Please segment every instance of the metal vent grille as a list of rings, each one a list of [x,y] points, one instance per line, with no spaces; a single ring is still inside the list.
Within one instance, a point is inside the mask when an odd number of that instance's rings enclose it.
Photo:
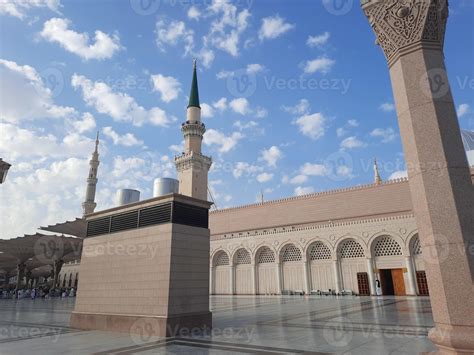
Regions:
[[[281,253],[281,259],[283,262],[300,261],[302,260],[302,255],[300,249],[298,248],[293,244],[288,244],[290,245],[285,246]]]
[[[365,253],[363,248],[359,243],[354,240],[351,239],[346,241],[341,245],[340,252],[340,256],[342,259],[351,258],[361,258],[365,256]]]
[[[138,224],[138,210],[130,212],[119,215],[113,216],[112,215],[110,232],[112,233],[125,230],[137,228]]]
[[[250,254],[246,249],[242,248],[236,252],[236,253],[234,257],[235,263],[236,264],[251,264],[251,258]]]
[[[171,218],[171,202],[166,204],[165,204],[143,209],[140,212],[139,227],[144,227],[153,225],[166,223],[170,222]]]
[[[229,256],[224,252],[219,252],[214,258],[214,266],[225,266],[230,264]]]
[[[318,241],[312,244],[310,250],[310,259],[314,261],[315,260],[327,260],[331,259],[331,253],[330,249],[322,242]]]
[[[103,218],[94,220],[88,222],[87,229],[87,236],[94,236],[109,233],[110,217],[105,217],[107,218]]]
[[[376,257],[383,256],[401,256],[402,254],[401,246],[392,238],[389,236],[384,236],[376,242],[374,249],[374,253]]]
[[[201,208],[184,204],[177,202],[173,202],[173,213],[172,222],[175,223],[204,228],[208,228],[208,210],[204,208]]]

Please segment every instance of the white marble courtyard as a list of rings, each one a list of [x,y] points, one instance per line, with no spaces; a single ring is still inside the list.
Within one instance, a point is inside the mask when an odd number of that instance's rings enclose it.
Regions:
[[[257,296],[216,296],[211,298],[211,307],[214,319],[212,329],[200,334],[191,330],[166,339],[158,339],[153,337],[115,333],[76,330],[69,326],[69,317],[74,305],[74,298],[44,300],[40,299],[0,300],[0,354],[155,354],[159,353],[176,354],[220,354],[295,353],[318,354],[334,353],[341,354],[415,354],[436,349],[427,338],[427,332],[433,325],[431,309],[429,299],[424,297],[345,297]]]

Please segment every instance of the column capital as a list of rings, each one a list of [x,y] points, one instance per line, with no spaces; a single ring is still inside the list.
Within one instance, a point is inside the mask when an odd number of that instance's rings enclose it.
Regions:
[[[391,66],[399,57],[417,50],[424,48],[443,50],[447,18],[449,13],[448,8],[448,0],[362,0],[362,7],[376,36],[376,43],[382,47],[389,66]]]

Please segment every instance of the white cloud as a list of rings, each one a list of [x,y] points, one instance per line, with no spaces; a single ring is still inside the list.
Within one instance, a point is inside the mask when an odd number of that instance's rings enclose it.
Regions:
[[[362,148],[367,146],[367,144],[356,137],[355,136],[351,136],[346,138],[341,142],[340,147],[343,149],[349,149]]]
[[[262,65],[257,63],[252,63],[254,64],[248,64],[246,68],[246,72],[249,74],[256,74],[263,71],[265,68],[266,67]]]
[[[337,128],[336,133],[337,137],[342,137],[348,134],[349,130],[352,128],[358,127],[359,126],[359,122],[355,119],[349,119],[346,124],[342,127]]]
[[[291,184],[298,185],[305,183],[308,179],[308,177],[307,175],[299,174],[290,179],[289,181]]]
[[[262,23],[259,32],[259,39],[261,40],[270,39],[274,39],[282,35],[290,30],[294,28],[294,24],[286,23],[284,19],[278,15],[274,16],[268,17],[262,19]]]
[[[87,112],[82,115],[82,119],[73,120],[73,122],[71,119],[71,124],[75,131],[79,133],[82,133],[87,132],[95,128],[96,126],[96,122],[94,116],[88,112]]]
[[[309,36],[306,42],[307,46],[311,47],[310,48],[323,46],[323,45],[327,43],[330,37],[330,33],[328,32],[324,32],[324,33],[319,35],[313,36]]]
[[[277,163],[283,156],[283,154],[280,149],[276,146],[273,146],[268,149],[265,149],[261,151],[261,155],[260,159],[266,162],[268,166],[272,167],[276,167]]]
[[[187,14],[188,18],[194,20],[199,20],[200,16],[201,18],[201,13],[198,7],[196,6],[191,6],[188,11]]]
[[[153,84],[153,90],[158,91],[161,95],[161,100],[167,103],[171,101],[176,99],[181,91],[181,83],[175,78],[171,76],[165,76],[161,74],[157,74],[155,75],[151,75],[151,79]]]
[[[223,133],[217,130],[213,129],[209,129],[204,133],[203,143],[208,146],[214,145],[218,145],[218,151],[221,153],[226,153],[234,149],[237,144],[244,136],[241,132],[233,132],[231,135],[227,136]]]
[[[333,60],[329,58],[322,56],[324,57],[319,57],[313,60],[308,60],[305,65],[304,68],[304,73],[309,74],[311,74],[319,72],[323,74],[328,74],[336,62]]]
[[[377,128],[373,130],[370,134],[370,136],[374,137],[381,138],[382,142],[384,143],[388,143],[393,141],[396,139],[397,135],[394,129],[390,127],[389,127],[385,129],[381,128]]]
[[[262,168],[256,165],[247,163],[248,162],[237,162],[233,170],[233,175],[236,179],[240,178],[244,173],[248,176],[252,176],[259,172],[263,170]]]
[[[20,65],[12,61],[0,59],[0,115],[2,119],[11,122],[18,122],[22,120],[28,120],[40,118],[61,118],[74,116],[78,114],[74,108],[55,105],[52,90],[46,87],[39,73],[32,67],[28,65]],[[62,85],[61,78],[56,78],[58,85]]]
[[[110,116],[117,121],[121,121],[130,122],[136,126],[140,126],[145,123],[149,123],[158,126],[166,127],[172,122],[176,120],[174,117],[168,117],[165,111],[158,107],[154,107],[148,110],[136,103],[135,99],[125,93],[115,92],[107,85],[102,82],[94,82],[81,75],[74,74],[71,80],[71,84],[76,90],[81,89],[83,99],[88,106],[93,106],[99,113],[106,114]]]
[[[168,23],[163,20],[161,20],[156,22],[156,44],[160,50],[165,51],[167,45],[174,46],[181,42],[183,43],[184,47],[184,55],[190,54],[194,47],[194,31],[186,29],[186,24],[182,21],[173,21]]]
[[[258,174],[256,178],[256,180],[260,183],[264,183],[272,180],[274,175],[272,173],[268,173],[264,172],[265,173]]]
[[[470,112],[470,106],[471,105],[463,103],[465,104],[460,104],[457,109],[457,113],[459,118],[463,117],[464,116]]]
[[[399,170],[394,172],[390,175],[389,180],[404,178],[408,177],[407,170]]]
[[[88,33],[79,33],[67,28],[71,25],[71,21],[67,19],[53,18],[44,23],[43,29],[40,35],[49,42],[55,42],[61,45],[66,50],[77,55],[86,60],[95,59],[101,60],[110,58],[121,49],[120,40],[117,34],[110,35],[98,30],[95,31],[94,41],[90,44],[90,39]]]
[[[312,187],[303,187],[299,186],[294,189],[294,194],[298,196],[300,196],[310,194],[314,192],[314,188]]]
[[[201,108],[201,113],[203,118],[212,118],[214,115],[214,110],[212,106],[206,103],[202,103],[200,104]]]
[[[324,176],[328,174],[328,170],[325,165],[319,164],[306,163],[300,168],[300,172],[302,175],[313,176]]]
[[[393,103],[385,102],[387,103],[382,103],[379,107],[379,109],[385,112],[390,112],[395,111],[395,105]]]
[[[306,136],[312,139],[312,140],[316,140],[324,136],[325,132],[325,125],[327,120],[322,113],[316,113],[312,114],[307,114],[300,117],[296,119],[293,123],[297,125],[301,133]]]
[[[302,99],[294,106],[282,106],[282,109],[287,112],[293,114],[303,115],[309,113],[310,105],[308,100],[306,99]]]
[[[249,107],[249,103],[247,99],[245,98],[237,98],[230,101],[229,105],[232,110],[237,113],[243,115],[245,115],[251,112],[250,108]]]
[[[61,6],[60,0],[27,0],[29,1],[21,0],[2,0],[0,3],[0,14],[4,14],[23,19],[26,17],[26,13],[33,8],[48,8],[54,12],[59,13],[59,9],[62,5]]]
[[[169,146],[169,150],[176,154],[182,154],[180,153],[184,152],[184,140],[179,144],[174,144]]]
[[[202,48],[196,55],[204,66],[207,68],[209,68],[214,60],[215,59],[215,55],[213,50],[206,48]]]
[[[212,106],[217,109],[221,111],[223,111],[227,109],[227,99],[223,97],[216,102],[213,102]]]
[[[120,135],[116,132],[112,129],[114,128],[110,127],[104,127],[102,131],[104,135],[112,139],[114,145],[122,145],[128,147],[138,145],[143,145],[144,143],[143,141],[136,138],[133,134],[129,133],[123,134],[125,135]]]
[[[261,107],[257,107],[255,110],[255,117],[258,118],[263,118],[268,116],[268,112],[265,108]]]

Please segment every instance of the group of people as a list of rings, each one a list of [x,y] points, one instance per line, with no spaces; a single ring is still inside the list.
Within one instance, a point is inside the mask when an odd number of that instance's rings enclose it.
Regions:
[[[76,296],[76,291],[74,287],[70,288],[55,288],[41,287],[34,288],[22,289],[17,290],[13,288],[9,289],[4,289],[0,293],[0,299],[10,299],[15,298],[19,299],[30,298],[33,300],[37,298],[42,298],[44,299],[52,297],[59,297],[63,298]]]

